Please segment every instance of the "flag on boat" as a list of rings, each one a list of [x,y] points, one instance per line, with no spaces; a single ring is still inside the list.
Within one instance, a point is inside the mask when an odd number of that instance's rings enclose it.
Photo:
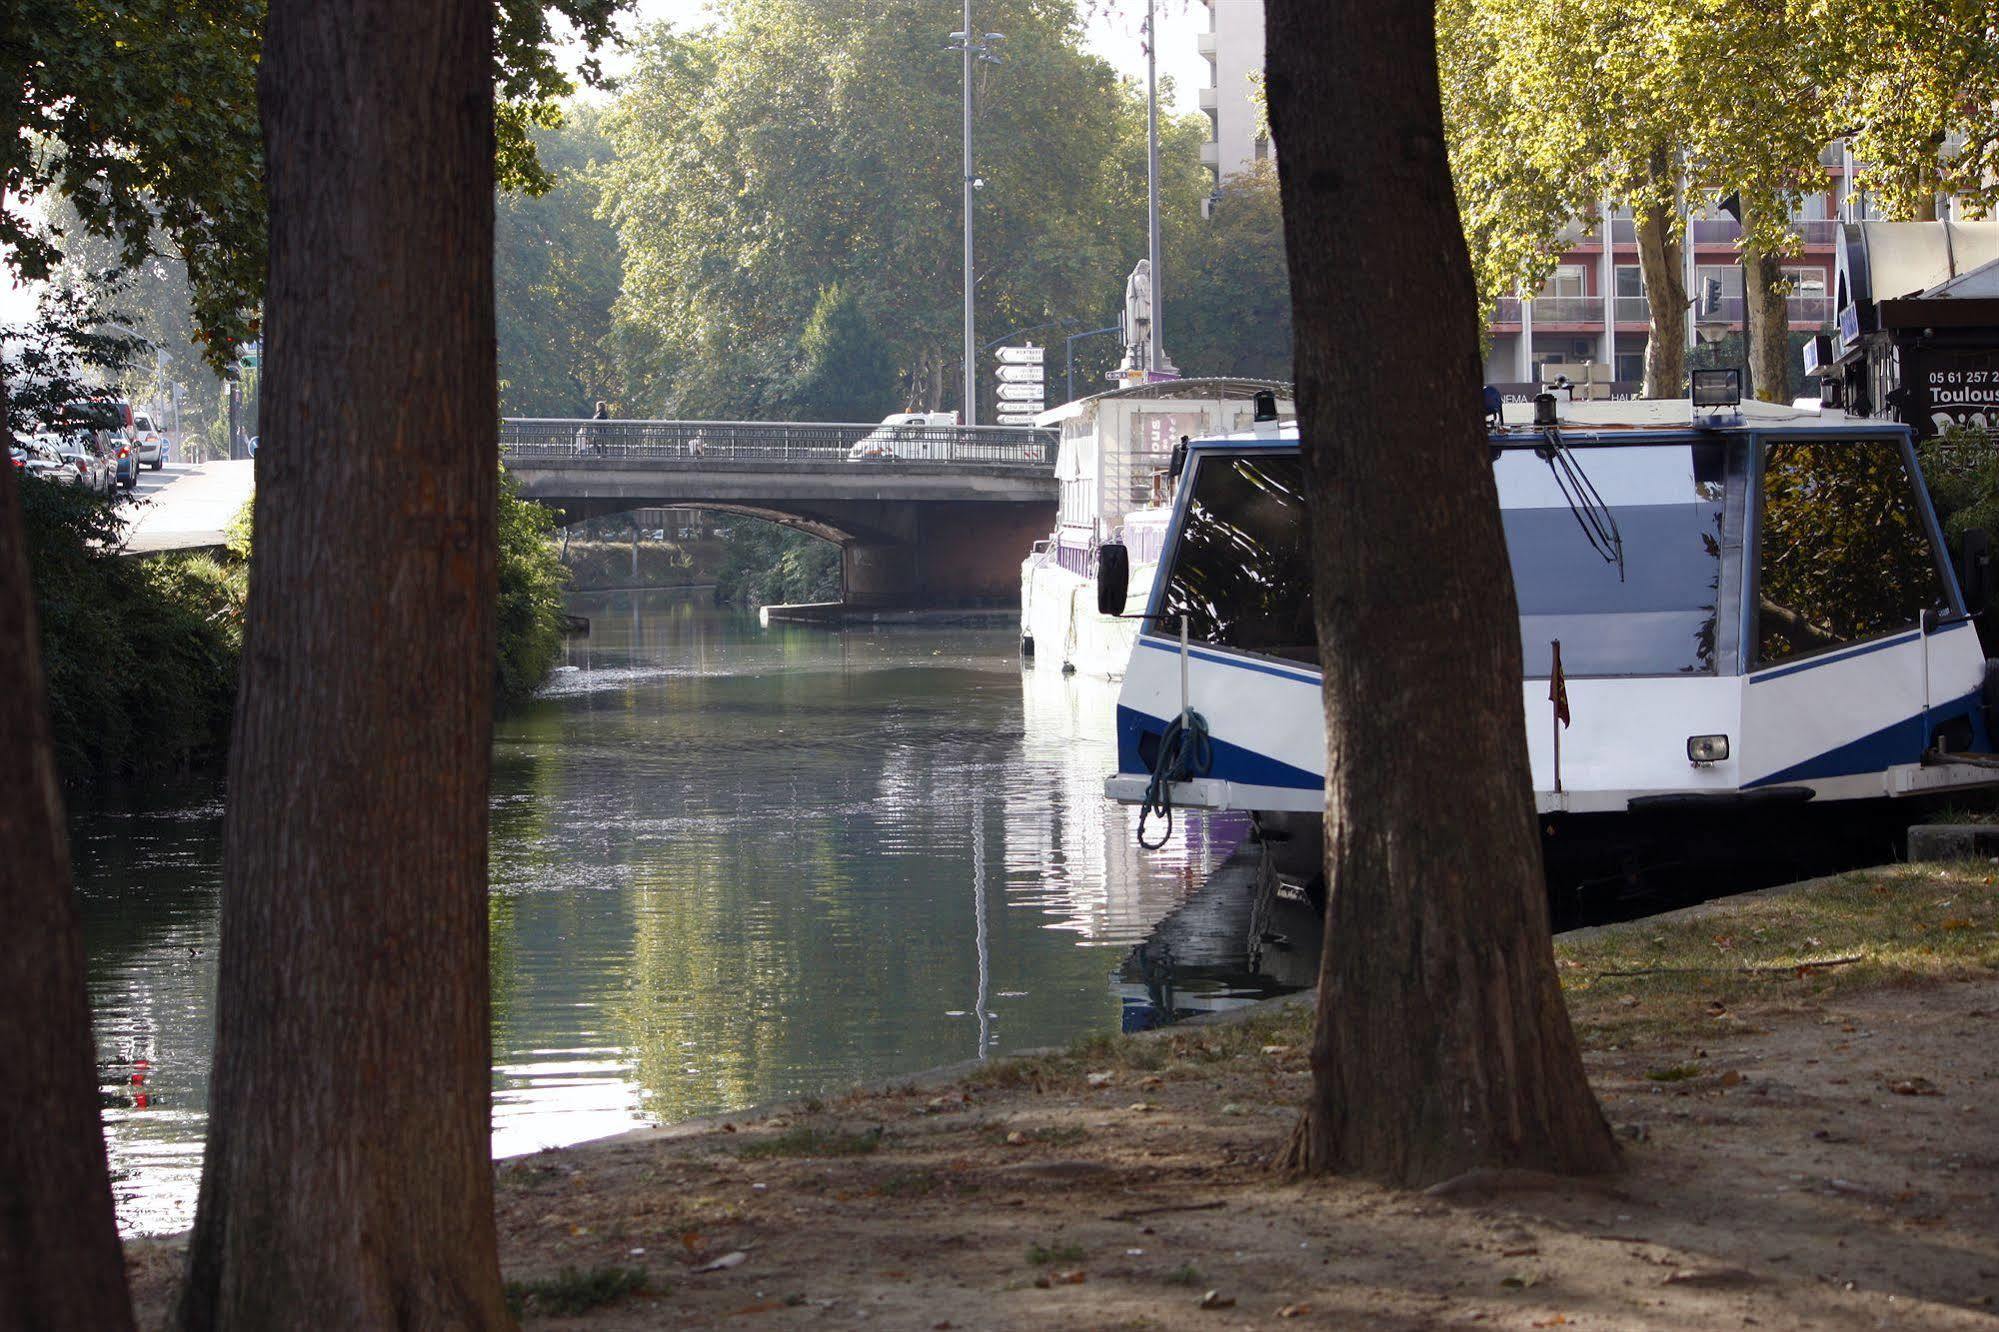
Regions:
[[[1571,718],[1559,640],[1551,640],[1552,658],[1549,698],[1553,705],[1555,718],[1564,728],[1570,724]]]

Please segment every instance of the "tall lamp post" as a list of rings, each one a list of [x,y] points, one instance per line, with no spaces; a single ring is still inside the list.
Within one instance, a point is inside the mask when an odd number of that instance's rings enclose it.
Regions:
[[[951,34],[951,40],[945,49],[959,51],[962,56],[962,202],[963,224],[963,393],[962,423],[969,426],[977,423],[976,387],[975,266],[973,235],[973,203],[975,191],[984,184],[973,175],[973,78],[975,62],[998,63],[1000,58],[995,48],[1004,38],[1000,33],[976,34],[973,28],[971,0],[963,0],[962,30]]]
[[[1150,327],[1146,368],[1148,375],[1165,369],[1169,363],[1163,351],[1163,295],[1159,185],[1160,167],[1156,65],[1157,36],[1156,21],[1156,0],[1148,0],[1145,32],[1148,76],[1148,254],[1150,273],[1149,315]]]

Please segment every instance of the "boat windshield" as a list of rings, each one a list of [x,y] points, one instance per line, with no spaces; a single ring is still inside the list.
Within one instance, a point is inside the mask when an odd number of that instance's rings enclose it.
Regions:
[[[1187,616],[1190,639],[1243,651],[1316,664],[1318,655],[1310,592],[1310,570],[1301,457],[1295,452],[1278,453],[1218,453],[1199,456],[1160,611],[1166,617]],[[1159,634],[1178,634],[1177,617],[1156,624]]]
[[[1721,443],[1692,443],[1576,449],[1570,455],[1599,492],[1622,540],[1622,567],[1593,549],[1546,461],[1529,448],[1504,449],[1493,465],[1520,614],[1524,674],[1530,678],[1550,675],[1553,643],[1559,640],[1565,676],[1642,676],[1714,673],[1724,514]]]

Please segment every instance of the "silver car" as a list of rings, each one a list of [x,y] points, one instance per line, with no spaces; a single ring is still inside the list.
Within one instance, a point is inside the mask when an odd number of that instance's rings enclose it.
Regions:
[[[170,443],[164,432],[157,428],[146,413],[135,413],[128,433],[133,441],[136,453],[140,463],[156,471],[162,468],[170,453]]]

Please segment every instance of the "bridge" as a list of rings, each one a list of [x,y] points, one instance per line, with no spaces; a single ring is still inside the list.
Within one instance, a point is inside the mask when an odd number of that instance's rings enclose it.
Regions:
[[[843,602],[859,609],[923,608],[1012,603],[1018,596],[1020,563],[1034,541],[1046,536],[1054,524],[1057,490],[1053,467],[1057,432],[1011,427],[543,419],[507,419],[501,424],[501,456],[524,496],[558,511],[565,523],[645,507],[692,507],[764,518],[834,542],[842,551]]]

